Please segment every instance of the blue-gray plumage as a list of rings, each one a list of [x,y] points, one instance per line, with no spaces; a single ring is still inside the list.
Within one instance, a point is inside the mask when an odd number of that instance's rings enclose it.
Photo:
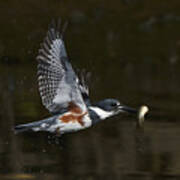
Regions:
[[[92,104],[89,98],[89,90],[85,78],[86,78],[85,74],[81,74],[79,79],[72,67],[68,59],[63,39],[63,33],[60,28],[61,26],[61,21],[58,21],[58,23],[52,23],[42,44],[37,57],[38,63],[38,82],[40,95],[42,100],[42,104],[46,107],[53,116],[49,118],[39,121],[15,126],[15,132],[21,132],[30,130],[35,131],[47,131],[52,133],[61,134],[72,132],[84,129],[89,127],[107,118],[117,114],[121,112],[125,112],[136,113],[136,110],[123,105],[116,99],[106,99],[102,101]]]

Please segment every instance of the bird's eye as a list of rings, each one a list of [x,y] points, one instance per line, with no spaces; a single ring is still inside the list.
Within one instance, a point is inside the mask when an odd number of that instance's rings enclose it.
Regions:
[[[115,107],[116,105],[117,107],[117,103],[111,103],[111,106]]]

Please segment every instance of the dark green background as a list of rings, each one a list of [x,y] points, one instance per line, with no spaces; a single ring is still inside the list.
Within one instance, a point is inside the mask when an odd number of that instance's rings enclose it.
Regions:
[[[179,120],[180,100],[180,0],[114,0],[110,1],[94,0],[89,1],[55,0],[1,0],[0,5],[0,122],[0,179],[72,179],[86,179],[90,180],[99,179],[145,180],[180,179],[180,124]],[[117,98],[123,103],[137,108],[144,103],[150,107],[150,115],[145,122],[144,130],[136,128],[136,117],[123,115],[105,121],[90,129],[62,137],[60,144],[48,138],[48,134],[38,133],[29,133],[14,135],[12,128],[14,124],[23,123],[39,120],[50,115],[43,107],[37,90],[36,71],[36,57],[40,43],[44,38],[51,19],[60,17],[70,22],[65,35],[65,42],[68,54],[74,68],[86,69],[92,73],[90,92],[92,101],[100,100],[107,97]]]

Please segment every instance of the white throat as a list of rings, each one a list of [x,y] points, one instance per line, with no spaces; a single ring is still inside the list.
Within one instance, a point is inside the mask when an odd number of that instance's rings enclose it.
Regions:
[[[115,114],[113,113],[115,112],[109,112],[102,109],[98,107],[92,106],[88,108],[92,110],[101,118],[99,119],[102,119],[103,120]]]

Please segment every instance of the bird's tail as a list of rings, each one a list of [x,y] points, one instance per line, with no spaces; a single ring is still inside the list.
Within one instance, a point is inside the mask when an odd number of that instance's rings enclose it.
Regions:
[[[23,124],[18,125],[14,127],[14,131],[16,134],[19,133],[27,131],[45,131],[49,128],[47,127],[50,127],[53,122],[54,118],[48,118],[46,119],[34,122]]]

